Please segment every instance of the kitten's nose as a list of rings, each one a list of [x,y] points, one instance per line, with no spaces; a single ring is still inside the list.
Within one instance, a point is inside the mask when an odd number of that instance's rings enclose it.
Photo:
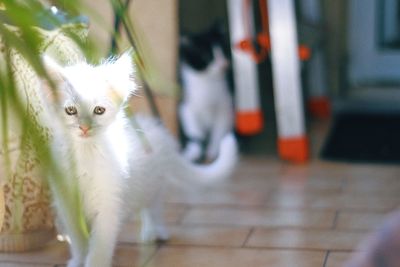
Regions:
[[[87,134],[87,133],[90,128],[88,125],[81,125],[78,127],[82,130],[83,134]]]

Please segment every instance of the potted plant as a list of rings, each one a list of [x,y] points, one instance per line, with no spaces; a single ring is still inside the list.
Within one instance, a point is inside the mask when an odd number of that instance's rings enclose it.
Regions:
[[[39,247],[55,237],[54,215],[51,206],[50,191],[61,196],[63,204],[83,238],[88,238],[88,229],[81,209],[79,192],[76,186],[67,185],[65,174],[61,173],[57,166],[56,155],[52,155],[49,144],[52,134],[51,130],[42,123],[41,116],[43,111],[40,97],[38,97],[41,81],[46,80],[51,84],[41,60],[43,53],[49,54],[62,62],[71,63],[86,59],[95,61],[99,54],[86,37],[87,29],[81,18],[77,17],[77,11],[81,5],[81,0],[60,1],[60,5],[69,12],[56,16],[54,8],[51,13],[43,4],[43,0],[20,1],[12,0],[0,0],[0,200],[0,251],[20,251]],[[116,18],[124,31],[131,46],[135,47],[134,56],[145,91],[145,95],[151,106],[154,114],[158,113],[149,87],[164,87],[177,88],[170,82],[161,82],[158,73],[149,61],[148,57],[144,58],[143,43],[137,43],[139,35],[126,13],[129,1],[123,4],[121,0],[109,0]],[[158,86],[147,85],[147,81],[158,84]],[[120,35],[114,33],[118,44]],[[59,1],[50,1],[55,5]]]
[[[49,54],[61,61],[72,63],[83,59],[84,55],[79,46],[85,38],[86,26],[81,24],[61,24],[54,13],[47,13],[40,1],[31,1],[27,4],[11,1],[3,1],[0,28],[0,134],[0,251],[22,251],[36,248],[42,246],[48,241],[54,239],[56,235],[53,211],[51,205],[50,186],[54,192],[62,192],[64,205],[79,225],[83,236],[88,234],[80,212],[79,197],[77,188],[66,188],[63,174],[58,171],[56,163],[49,147],[52,132],[41,120],[44,111],[39,92],[42,80],[47,78],[46,72],[41,62],[41,58],[44,53]],[[58,26],[51,29],[44,29],[40,27],[44,20],[46,24],[53,23]],[[49,171],[54,175],[48,176]],[[54,177],[51,181],[47,177]]]

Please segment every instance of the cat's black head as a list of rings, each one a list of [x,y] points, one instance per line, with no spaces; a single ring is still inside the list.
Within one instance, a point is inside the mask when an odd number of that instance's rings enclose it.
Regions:
[[[219,24],[214,24],[211,28],[206,31],[198,33],[192,34],[182,34],[180,41],[180,55],[181,61],[187,64],[192,68],[198,71],[205,70],[210,63],[214,60],[213,49],[215,46],[219,47],[224,51],[226,51],[225,36],[222,26]],[[225,53],[226,58],[226,52]]]

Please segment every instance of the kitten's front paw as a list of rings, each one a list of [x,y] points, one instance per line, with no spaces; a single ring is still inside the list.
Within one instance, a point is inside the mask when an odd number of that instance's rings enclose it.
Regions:
[[[200,159],[200,158],[202,154],[202,150],[200,145],[196,143],[190,142],[192,143],[188,143],[183,153],[184,157],[193,162]]]
[[[68,262],[66,266],[67,267],[83,267],[83,261],[80,259],[75,258],[71,258]]]
[[[156,235],[154,231],[147,229],[142,229],[140,233],[140,240],[141,242],[146,244],[153,243],[156,239]]]
[[[156,229],[150,228],[145,228],[141,230],[140,236],[141,242],[146,243],[160,242],[164,242],[168,241],[169,237],[169,234],[165,227],[157,227]]]
[[[163,226],[159,226],[158,228],[157,226],[156,232],[157,234],[156,241],[161,242],[167,242],[169,239],[170,238],[169,233],[165,227]]]

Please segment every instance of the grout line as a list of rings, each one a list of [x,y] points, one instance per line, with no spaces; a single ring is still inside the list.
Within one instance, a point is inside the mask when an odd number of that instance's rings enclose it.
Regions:
[[[244,241],[241,247],[243,247],[241,248],[245,247],[252,234],[254,233],[255,229],[254,227],[251,227],[249,232]]]
[[[186,204],[182,213],[179,217],[180,218],[176,221],[176,225],[181,226],[179,225],[183,225],[184,220],[187,215],[189,212],[193,207],[191,205],[187,204]]]
[[[266,224],[257,224],[259,225],[253,224],[234,224],[219,222],[221,223],[215,222],[209,222],[211,223],[205,222],[186,222],[181,226],[184,227],[192,227],[215,228],[248,228],[255,227],[265,229],[287,229],[310,230],[329,230],[333,227],[329,224],[322,226],[316,225],[318,226],[310,225],[286,225],[274,224],[270,225]],[[352,229],[348,229],[348,231],[352,232]],[[364,229],[360,230],[361,231]]]
[[[349,183],[349,178],[347,177],[343,177],[341,183],[340,187],[341,191],[341,193],[344,193],[346,190],[345,189]]]
[[[6,260],[4,261],[0,261],[0,266],[2,266],[4,264],[10,264],[13,266],[17,266],[17,265],[14,264],[18,264],[18,266],[29,266],[33,265],[34,266],[55,266],[53,267],[61,266],[65,266],[65,264],[59,263],[53,263],[35,262],[21,261],[15,260],[17,261],[11,260]]]
[[[298,251],[304,251],[319,252],[323,252],[327,251],[327,248],[323,248],[303,247],[284,247],[266,246],[248,246],[240,249],[246,249],[255,250],[253,249],[260,250],[279,250]],[[354,252],[354,249],[330,249],[330,251],[344,253],[342,252],[349,253]]]
[[[206,210],[226,209],[239,211],[248,210],[263,210],[270,211],[297,212],[332,212],[337,211],[338,207],[343,211],[349,212],[364,213],[387,213],[392,210],[392,206],[383,209],[381,208],[374,208],[364,207],[360,208],[335,206],[331,207],[313,207],[309,206],[293,207],[289,207],[274,205],[249,205],[227,204],[206,204],[187,204],[188,208],[189,209],[199,210],[197,209]],[[188,213],[185,211],[182,217],[183,217]],[[395,202],[394,206],[397,207]]]
[[[154,252],[150,255],[149,256],[147,259],[148,260],[145,260],[141,266],[142,267],[146,267],[151,261],[152,260],[154,259],[156,255],[159,251],[165,244],[163,243],[159,243],[161,244],[158,244]]]
[[[236,250],[269,250],[274,251],[278,250],[293,251],[301,251],[322,252],[326,252],[327,250],[326,248],[322,248],[300,247],[289,247],[267,246],[248,246],[244,247],[236,246],[214,245],[209,245],[193,244],[189,245],[185,244],[168,244],[164,246],[167,248],[198,248],[213,249]],[[330,249],[330,251],[339,252],[354,252],[354,249]]]
[[[323,265],[323,267],[327,267],[326,266],[328,260],[328,258],[330,254],[330,250],[329,249],[326,253]]]
[[[242,229],[255,227],[260,229],[273,230],[289,230],[310,231],[314,230],[319,231],[325,231],[336,230],[342,232],[349,232],[362,233],[372,231],[368,228],[362,229],[364,228],[356,229],[358,228],[352,229],[353,228],[334,229],[334,225],[320,226],[305,226],[301,225],[297,226],[296,225],[292,226],[288,225],[255,225],[235,224],[213,223],[195,223],[189,222],[181,225],[171,224],[179,227],[189,228],[190,227],[213,228],[240,228]],[[134,244],[132,245],[138,244],[142,244],[139,242],[121,242],[121,244]]]
[[[339,216],[339,212],[340,214],[339,210],[336,210],[332,225],[331,229],[333,230],[337,230],[336,227],[337,229],[337,224]]]

